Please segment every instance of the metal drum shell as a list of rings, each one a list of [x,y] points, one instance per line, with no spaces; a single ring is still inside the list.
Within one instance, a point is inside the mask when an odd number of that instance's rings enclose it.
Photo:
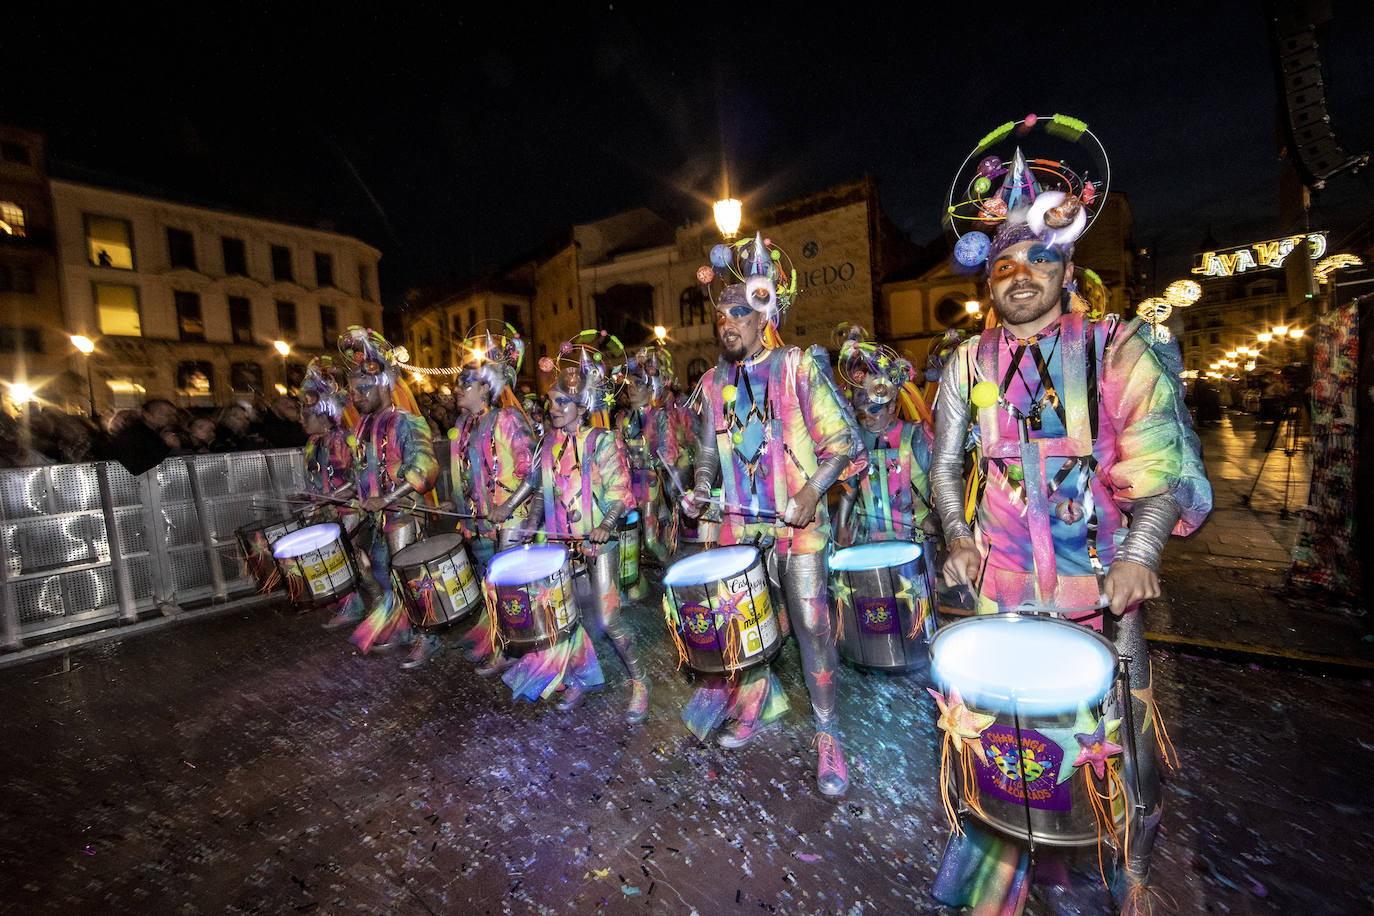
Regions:
[[[837,551],[831,559],[830,587],[841,621],[837,642],[837,651],[840,657],[859,667],[898,673],[920,673],[929,671],[929,644],[938,627],[933,577],[926,544],[910,544],[920,552],[910,560],[890,565],[856,569],[835,568],[846,555],[857,558],[874,548],[885,548],[889,544],[905,544],[909,542],[878,542]],[[899,577],[907,579],[913,589],[920,588],[923,594],[913,594],[909,603],[896,596],[902,589]],[[874,610],[889,613],[891,623],[873,623]],[[836,593],[843,587],[849,588],[849,600],[841,601]],[[860,600],[879,604],[861,606]]]
[[[550,545],[525,545],[497,553],[488,565],[489,582],[495,593],[495,608],[491,620],[503,638],[505,654],[514,657],[534,651],[550,648],[569,637],[579,622],[578,610],[574,595],[572,564],[567,549]],[[551,574],[521,583],[490,583],[491,572],[505,563],[517,564],[520,551],[555,549],[563,551],[562,564]],[[541,590],[548,590],[553,604],[552,618],[539,607],[537,596]]]
[[[274,556],[287,586],[288,594],[293,605],[302,612],[327,606],[339,601],[356,589],[358,582],[358,570],[349,539],[338,524],[327,523],[291,531],[291,536],[298,538],[307,532],[316,532],[322,539],[325,529],[333,529],[334,538],[325,542],[305,547],[298,553],[286,555],[284,551],[295,548],[286,537],[278,541],[274,549]]]
[[[260,520],[240,526],[234,530],[234,536],[250,574],[257,582],[260,588],[265,588],[277,566],[272,554],[276,541],[286,534],[300,529],[303,525],[300,519],[294,517],[286,519]]]
[[[642,530],[641,515],[638,510],[631,510],[621,520],[618,526],[619,552],[618,580],[622,587],[629,587],[638,582],[640,574],[640,564],[642,548]]]
[[[483,604],[480,581],[463,537],[455,533],[446,533],[420,540],[403,548],[392,557],[391,564],[397,590],[404,602],[409,620],[413,626],[440,626],[457,622],[469,616]],[[423,597],[424,581],[427,577],[431,597],[427,607]]]
[[[665,589],[682,623],[680,642],[686,656],[686,665],[699,674],[732,676],[739,672],[770,664],[779,652],[786,632],[779,620],[779,608],[775,606],[762,556],[756,548],[735,545],[701,552],[672,565],[665,577]],[[697,584],[669,584],[674,569],[685,563],[699,563],[715,554],[731,553],[739,550],[752,551],[754,555],[751,562],[738,572]],[[722,582],[727,591],[734,593],[747,592],[750,610],[740,628],[742,652],[733,667],[729,662],[727,650],[728,631],[722,633],[719,616],[714,611],[720,604],[718,593]]]
[[[1080,769],[1064,783],[1069,786],[1070,806],[1068,810],[1048,810],[980,791],[974,786],[979,809],[964,808],[965,813],[1000,833],[1020,841],[1055,847],[1082,847],[1095,845],[1102,839],[1089,797],[1089,791],[1098,791],[1105,797],[1108,788],[1105,781],[1092,776],[1093,790],[1089,789]],[[957,630],[1008,617],[1033,618],[1075,633],[1074,638],[1094,640],[1118,659],[1116,649],[1109,640],[1087,627],[1044,615],[1002,613],[976,616],[942,628],[931,642],[932,659],[939,653],[941,640]],[[970,709],[996,716],[993,725],[1015,731],[1018,727],[1024,739],[1027,731],[1039,734],[1042,729],[1067,729],[1075,726],[1076,712],[1024,714],[977,709],[970,705]],[[1119,715],[1120,667],[1113,669],[1112,680],[1101,700],[1086,705],[1092,718]],[[1109,759],[1108,765],[1120,776],[1124,774],[1124,755],[1135,753],[1135,745],[1123,722],[1119,731],[1123,752]],[[1115,815],[1115,829],[1119,836],[1136,801],[1133,787],[1124,779],[1126,804]],[[964,799],[964,775],[960,766],[951,766],[947,775],[955,798]],[[973,764],[975,775],[983,765],[975,759]],[[958,685],[940,684],[942,691]]]

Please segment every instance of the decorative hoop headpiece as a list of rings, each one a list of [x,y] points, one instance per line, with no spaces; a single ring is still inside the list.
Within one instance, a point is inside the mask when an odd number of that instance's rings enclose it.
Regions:
[[[949,192],[943,224],[954,237],[954,260],[967,271],[989,266],[1001,251],[1021,241],[1036,240],[1071,254],[1074,243],[1098,217],[1109,192],[1110,169],[1105,150],[1084,121],[1062,114],[1041,118],[1031,114],[1019,121],[1003,123],[985,136],[961,164]],[[1021,148],[1022,141],[1033,145],[1041,157],[1027,159]],[[1064,155],[1084,161],[1081,174],[1066,164]]]
[[[711,265],[698,268],[697,277],[715,306],[744,304],[763,314],[767,322],[764,338],[767,347],[777,347],[783,343],[777,329],[799,294],[796,273],[789,257],[770,240],[757,233],[753,240],[746,237],[732,243],[715,245],[710,252]],[[718,280],[723,285],[718,294],[713,286]]]
[[[615,367],[612,373],[612,379],[618,383],[627,384],[632,381],[636,384],[651,389],[654,401],[658,401],[671,386],[674,379],[671,355],[667,349],[659,345],[649,344],[627,353],[623,363]]]
[[[603,330],[588,329],[561,344],[557,358],[541,357],[539,365],[542,376],[546,377],[546,389],[551,390],[555,388],[572,397],[589,413],[593,424],[605,428],[609,426],[609,411],[616,401],[611,372],[613,366],[624,359],[624,348],[619,339]]]
[[[514,382],[521,367],[525,350],[525,344],[519,333],[509,324],[502,322],[491,322],[500,326],[495,329],[476,327],[470,330],[461,345],[463,351],[461,365],[464,372],[475,372],[479,380],[490,386],[493,401],[499,400]]]
[[[313,358],[307,366],[300,388],[299,402],[303,416],[319,415],[326,417],[336,424],[342,422],[347,401],[346,391],[335,376],[334,360],[327,355]]]

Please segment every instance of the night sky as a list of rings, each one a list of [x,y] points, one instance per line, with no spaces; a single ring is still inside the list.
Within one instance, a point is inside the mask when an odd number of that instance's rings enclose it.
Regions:
[[[1261,3],[1149,4],[1162,14],[1043,4],[951,4],[944,13],[885,19],[846,4],[783,20],[776,4],[674,4],[651,13],[607,3],[555,14],[516,4],[487,4],[482,12],[398,4],[312,5],[288,14],[284,4],[182,5],[157,13],[59,18],[34,4],[0,13],[7,75],[0,120],[46,130],[52,159],[143,182],[182,197],[296,221],[326,221],[383,249],[381,272],[390,305],[422,283],[477,273],[531,252],[572,225],[643,204],[677,224],[707,218],[728,166],[731,191],[749,206],[766,206],[872,172],[889,215],[919,245],[935,240],[947,187],[962,159],[988,128],[1030,113],[1068,113],[1087,121],[1112,156],[1113,188],[1132,197],[1138,244],[1158,246],[1162,275],[1183,273],[1208,231],[1225,247],[1299,230],[1278,221],[1275,87]],[[1331,0],[1335,19],[1319,32],[1330,116],[1347,151],[1374,148],[1374,84],[1367,67],[1374,29],[1367,2]],[[1348,229],[1371,211],[1369,171],[1335,180],[1314,201],[1313,228]]]

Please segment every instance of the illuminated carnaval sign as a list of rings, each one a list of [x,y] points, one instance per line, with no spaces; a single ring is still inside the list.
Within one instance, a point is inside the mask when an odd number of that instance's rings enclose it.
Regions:
[[[1199,255],[1199,264],[1192,268],[1192,273],[1208,277],[1228,277],[1249,271],[1280,268],[1289,255],[1305,237],[1309,245],[1312,259],[1317,260],[1323,256],[1327,248],[1326,231],[1318,231],[1306,234],[1300,234],[1220,251],[1209,251]]]

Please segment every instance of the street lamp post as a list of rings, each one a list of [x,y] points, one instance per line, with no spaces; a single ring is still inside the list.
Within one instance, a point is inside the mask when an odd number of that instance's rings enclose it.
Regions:
[[[272,344],[281,357],[283,370],[282,389],[282,394],[289,394],[289,383],[287,368],[287,356],[291,353],[291,348],[289,344],[282,340],[275,340]]]
[[[82,335],[73,335],[70,339],[74,347],[83,354],[88,385],[89,416],[93,421],[97,417],[94,399],[94,390],[90,357],[94,350],[94,344],[92,340]]]
[[[662,325],[655,325],[653,328],[653,332],[658,344],[663,345],[666,339],[668,331],[666,327]]]
[[[714,218],[719,230],[726,239],[732,239],[738,231],[742,220],[742,204],[739,200],[732,198],[716,201],[713,207]]]

